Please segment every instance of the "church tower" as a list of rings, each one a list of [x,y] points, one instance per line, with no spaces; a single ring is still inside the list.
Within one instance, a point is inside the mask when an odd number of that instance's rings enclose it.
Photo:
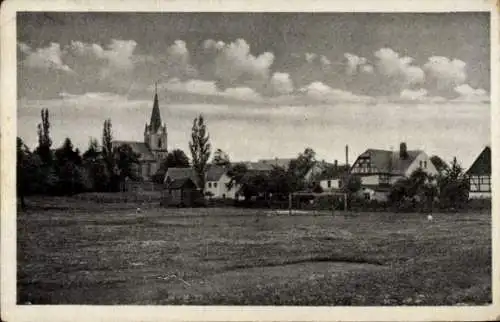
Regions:
[[[146,145],[147,145],[157,161],[160,161],[167,157],[168,152],[167,147],[167,138],[168,138],[166,125],[162,123],[159,106],[158,100],[157,89],[157,85],[155,82],[155,92],[152,113],[151,112],[150,125],[146,124],[144,134],[144,141]]]

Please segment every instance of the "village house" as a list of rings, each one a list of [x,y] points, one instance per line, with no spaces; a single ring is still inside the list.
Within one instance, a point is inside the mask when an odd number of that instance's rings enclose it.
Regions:
[[[159,106],[157,91],[155,90],[152,112],[150,119],[150,123],[145,125],[143,141],[128,141],[114,140],[111,147],[116,148],[125,145],[129,145],[133,151],[138,155],[139,163],[135,168],[136,174],[143,181],[150,181],[153,175],[159,170],[162,159],[163,161],[167,156],[168,152],[167,147],[167,141],[168,137],[166,125],[162,123]]]
[[[164,206],[191,207],[195,205],[202,197],[198,190],[196,184],[191,178],[187,177],[185,178],[172,180],[167,187],[163,192],[161,203]]]
[[[231,180],[227,173],[230,167],[212,165],[208,165],[205,177],[205,193],[212,198],[235,199],[238,189],[237,185],[233,185],[230,189],[228,185]],[[189,178],[195,183],[198,189],[196,173],[193,168],[169,168],[166,172],[164,182],[168,188],[173,181]]]
[[[354,175],[360,177],[361,181],[361,193],[365,199],[371,200],[386,201],[392,185],[402,178],[410,176],[415,170],[420,169],[431,175],[436,175],[438,172],[427,154],[421,150],[407,150],[406,143],[401,143],[399,151],[395,151],[372,149],[368,149],[357,158],[350,170],[350,175]]]
[[[470,184],[469,198],[473,199],[482,198],[491,198],[491,150],[489,146],[486,146],[476,159],[467,171],[466,174],[468,176]]]

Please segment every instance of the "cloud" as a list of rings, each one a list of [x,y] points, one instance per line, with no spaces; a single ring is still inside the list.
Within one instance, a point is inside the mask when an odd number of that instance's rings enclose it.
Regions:
[[[363,73],[372,74],[374,73],[374,69],[372,65],[371,65],[365,64],[367,65],[362,65],[360,68],[360,69]]]
[[[356,95],[348,91],[338,89],[334,89],[325,84],[321,82],[313,82],[299,90],[306,96],[316,101],[331,102],[333,103],[341,101],[344,102],[367,102],[372,101],[372,98],[367,96],[362,96]]]
[[[362,57],[349,53],[345,53],[344,56],[347,60],[346,74],[349,75],[353,75],[357,73],[359,67],[363,65],[367,62],[366,58]]]
[[[476,89],[467,84],[463,84],[455,87],[454,90],[459,95],[455,100],[471,102],[488,102],[490,99],[488,94],[485,90],[480,88]]]
[[[162,89],[166,89],[170,91],[177,92],[181,92],[194,94],[205,95],[217,95],[218,91],[217,87],[214,81],[207,81],[194,79],[183,82],[176,78],[174,78],[165,83],[159,84],[158,88]]]
[[[313,53],[305,53],[305,58],[308,63],[310,63],[314,61],[317,58],[317,54]]]
[[[331,62],[326,56],[322,55],[320,57],[320,61],[322,65],[327,66],[331,65]]]
[[[427,90],[422,88],[421,88],[417,90],[403,89],[405,90],[401,91],[400,96],[402,99],[409,100],[419,100],[427,96]]]
[[[249,44],[243,39],[238,39],[235,41],[227,44],[221,41],[209,40],[204,41],[204,48],[208,50],[215,51],[215,61],[214,59],[215,68],[214,75],[216,79],[221,81],[226,85],[230,87],[236,85],[252,84],[258,87],[269,80],[270,67],[274,61],[274,54],[270,52],[265,52],[257,56],[251,54]]]
[[[411,65],[413,58],[406,56],[402,57],[396,52],[389,48],[382,48],[377,51],[374,54],[377,59],[376,63],[377,71],[381,74],[395,80],[403,82],[403,86],[413,85],[424,82],[425,76],[424,71],[419,67]]]
[[[190,54],[186,45],[186,42],[182,40],[176,40],[173,44],[168,47],[167,51],[166,64],[164,74],[169,77],[194,77],[198,75],[196,68],[190,64]]]
[[[449,90],[465,82],[467,78],[466,69],[466,64],[463,60],[453,59],[441,56],[431,56],[423,66],[426,73],[436,86],[438,90]]]
[[[60,44],[52,42],[48,47],[38,48],[34,51],[27,45],[22,42],[19,46],[20,50],[26,55],[25,59],[22,61],[22,65],[30,68],[46,70],[60,70],[69,73],[74,73],[74,71],[67,65],[63,63],[62,56],[62,52]]]
[[[275,72],[271,78],[270,81],[271,86],[274,93],[283,94],[287,94],[292,93],[294,89],[292,81],[289,74],[285,73]]]
[[[256,91],[248,87],[233,87],[223,90],[219,90],[216,85],[215,81],[208,81],[196,79],[188,80],[184,82],[176,78],[174,78],[165,83],[158,84],[158,89],[165,89],[172,92],[185,93],[208,96],[216,96],[230,98],[245,101],[259,101],[263,98]]]
[[[262,100],[262,96],[252,89],[248,87],[237,87],[233,88],[228,88],[219,94],[222,96],[233,98],[241,100],[248,101],[258,102]]]

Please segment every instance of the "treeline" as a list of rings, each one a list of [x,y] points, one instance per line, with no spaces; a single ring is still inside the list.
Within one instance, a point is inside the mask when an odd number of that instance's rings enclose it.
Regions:
[[[95,138],[91,138],[87,150],[83,153],[73,146],[70,138],[66,138],[60,147],[53,149],[50,134],[50,126],[49,112],[44,108],[41,112],[41,122],[38,126],[38,146],[32,151],[25,145],[21,138],[17,137],[17,193],[23,208],[25,204],[25,196],[36,194],[57,195],[72,195],[77,193],[91,191],[108,192],[119,191],[127,177],[135,178],[135,167],[138,163],[138,155],[127,145],[112,147],[112,125],[110,120],[104,120],[101,144]]]

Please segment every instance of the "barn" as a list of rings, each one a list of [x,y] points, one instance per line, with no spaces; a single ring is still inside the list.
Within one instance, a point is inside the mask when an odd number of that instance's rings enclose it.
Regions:
[[[162,205],[167,206],[188,207],[192,207],[198,204],[202,196],[198,189],[194,181],[190,178],[184,178],[180,179],[175,179],[169,183],[163,193],[162,200]]]

